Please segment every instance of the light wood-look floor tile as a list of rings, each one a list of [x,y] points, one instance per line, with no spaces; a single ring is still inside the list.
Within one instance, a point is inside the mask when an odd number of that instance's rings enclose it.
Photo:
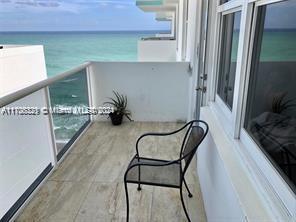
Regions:
[[[127,122],[120,126],[114,127],[108,122],[97,122],[92,124],[85,134],[80,137],[64,160],[36,194],[16,220],[22,222],[40,221],[93,222],[122,222],[126,220],[126,203],[123,182],[124,173],[130,160],[135,153],[136,140],[141,134],[149,132],[169,132],[178,129],[182,124],[173,123]],[[130,208],[130,222],[182,222],[186,220],[181,204],[179,189],[144,186],[140,192],[136,190],[136,185],[129,184]],[[184,133],[176,136],[162,137],[146,137],[139,145],[139,152],[143,156],[165,159],[174,159],[179,157],[179,151]],[[202,222],[206,221],[202,198],[197,177],[196,160],[195,157],[187,173],[186,178],[194,197],[188,198],[185,188],[183,188],[186,205],[193,221]]]

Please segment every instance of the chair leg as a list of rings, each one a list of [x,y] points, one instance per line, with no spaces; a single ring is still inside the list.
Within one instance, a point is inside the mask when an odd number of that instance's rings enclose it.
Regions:
[[[184,177],[184,183],[186,188],[188,192],[188,197],[191,198],[193,197],[192,193],[191,193]]]
[[[185,213],[186,217],[188,221],[189,222],[191,222],[190,218],[186,209],[183,197],[182,189],[182,185],[181,184],[180,191],[181,200],[183,208],[183,209]]]
[[[141,170],[139,165],[138,168],[138,177],[139,181],[137,189],[139,191],[141,191],[141,183],[140,185],[141,177],[140,179],[141,175]]]
[[[127,208],[126,211],[127,209],[126,214],[126,222],[129,222],[129,202],[128,189],[126,181],[124,183],[125,188],[126,200],[126,206]]]

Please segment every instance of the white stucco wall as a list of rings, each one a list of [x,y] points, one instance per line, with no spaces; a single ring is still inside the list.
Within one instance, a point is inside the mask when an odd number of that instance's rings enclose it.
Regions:
[[[199,84],[198,81],[200,81],[198,70],[199,61],[198,57],[197,52],[199,45],[199,38],[200,32],[195,32],[199,27],[201,14],[200,11],[201,1],[193,0],[188,2],[188,29],[186,39],[187,37],[186,46],[185,54],[184,56],[186,61],[190,62],[190,65],[192,69],[192,74],[190,78],[190,87],[188,91],[189,103],[190,103],[188,113],[188,119],[194,119],[199,112],[197,109],[197,103],[196,105],[198,91],[195,91]]]
[[[199,30],[199,26],[200,20],[199,21],[200,15],[198,16],[199,11],[200,13],[200,8],[197,8],[197,5],[200,6],[200,0],[197,4],[197,0],[193,0],[191,1],[189,0],[188,3],[189,4],[188,9],[188,22],[187,37],[186,46],[185,46],[187,50],[186,51],[186,61],[190,61],[193,62],[192,60],[194,59],[194,55],[196,52],[196,44],[195,42],[196,38],[195,33],[196,35],[196,30]]]
[[[51,134],[48,116],[40,115],[35,116],[13,115],[1,114],[0,108],[0,179],[0,208],[0,219],[7,212],[48,165],[54,161],[53,156],[53,149],[51,141]],[[5,45],[3,49],[0,49],[0,97],[29,86],[47,77],[43,50],[43,46],[25,46]],[[39,108],[47,106],[45,90],[42,89],[13,103],[5,107],[37,107]]]
[[[198,165],[197,167],[201,186],[204,203],[205,208],[208,222],[244,222],[244,214],[242,210],[239,202],[235,194],[235,192],[228,174],[224,166],[223,161],[220,156],[216,145],[210,131],[208,135],[203,143],[200,147],[198,151]]]
[[[237,141],[231,139],[225,131],[225,126],[222,126],[220,118],[214,108],[204,106],[201,110],[201,119],[205,121],[209,124],[209,134],[198,150],[198,159],[197,164],[198,174],[208,222],[218,222],[264,221],[284,221],[275,217],[270,207],[260,193],[259,184],[254,183],[254,179],[249,170],[238,149],[245,148]]]
[[[133,114],[132,118],[137,121],[175,121],[179,120],[186,121],[187,117],[188,103],[188,85],[189,81],[188,66],[188,62],[95,62],[90,66],[92,95],[94,106],[98,107],[103,105],[107,98],[113,96],[112,89],[128,96],[128,107]],[[106,120],[105,116],[98,118],[101,120]]]
[[[2,96],[26,87],[43,79],[47,78],[47,74],[46,69],[43,48],[43,46],[12,46],[14,45],[8,46],[4,45],[4,49],[0,49],[0,97]]]
[[[176,40],[139,40],[138,43],[138,61],[176,61]]]

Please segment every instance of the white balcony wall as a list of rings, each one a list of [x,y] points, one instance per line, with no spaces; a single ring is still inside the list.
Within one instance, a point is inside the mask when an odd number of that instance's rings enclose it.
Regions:
[[[176,19],[177,19],[177,31],[176,35],[177,41],[177,60],[180,61],[183,59],[183,44],[184,26],[185,17],[186,15],[184,13],[184,1],[182,0],[180,0],[177,9],[177,13],[178,15]]]
[[[189,78],[188,67],[189,63],[185,62],[94,62],[90,67],[90,71],[92,94],[93,105],[97,107],[102,106],[104,102],[108,100],[107,97],[113,97],[112,89],[128,96],[128,108],[133,113],[132,118],[136,121],[186,121],[188,108],[188,92]],[[98,116],[96,120],[107,120],[107,116]]]
[[[236,193],[232,185],[227,172],[224,166],[224,163],[219,154],[217,146],[214,141],[210,130],[208,135],[203,143],[199,148],[198,153],[198,164],[197,168],[204,202],[204,206],[206,211],[207,219],[210,222],[221,221],[244,221],[244,214],[241,208],[239,201],[236,196]]]
[[[43,48],[43,46],[17,46],[11,45],[5,46],[4,44],[4,48],[0,50],[0,96],[2,96],[26,87],[41,80],[47,78],[47,74],[46,69]]]
[[[48,116],[43,115],[29,116],[14,115],[10,116],[4,114],[0,116],[0,197],[0,217],[1,219],[4,215],[21,196],[33,182],[52,161],[53,163],[53,158],[50,128]],[[7,106],[8,107],[42,107],[46,106],[45,90],[40,90]]]
[[[139,40],[138,43],[138,61],[155,61],[153,62],[160,61],[176,61],[176,41],[174,40]]]
[[[188,25],[187,32],[187,39],[186,43],[187,45],[183,47],[186,47],[186,61],[191,61],[192,63],[195,58],[194,55],[196,52],[196,46],[197,48],[195,41],[200,41],[195,37],[197,37],[196,34],[198,35],[201,33],[196,33],[196,30],[200,30],[199,23],[201,21],[197,20],[201,17],[196,15],[199,13],[200,13],[200,8],[201,3],[200,1],[198,2],[196,0],[192,1],[188,1],[188,22],[187,27]]]

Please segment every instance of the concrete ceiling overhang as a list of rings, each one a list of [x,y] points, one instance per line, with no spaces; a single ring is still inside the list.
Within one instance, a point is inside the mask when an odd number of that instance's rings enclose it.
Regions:
[[[177,4],[178,4],[180,0],[137,0],[136,3],[137,6],[142,10],[146,12],[172,12],[176,11]]]

